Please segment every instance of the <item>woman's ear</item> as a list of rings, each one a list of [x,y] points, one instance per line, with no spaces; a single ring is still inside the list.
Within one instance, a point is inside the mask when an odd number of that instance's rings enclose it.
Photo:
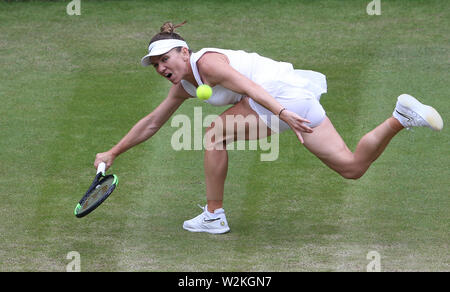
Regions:
[[[188,62],[190,60],[190,56],[189,49],[185,47],[183,47],[182,50],[183,61]]]

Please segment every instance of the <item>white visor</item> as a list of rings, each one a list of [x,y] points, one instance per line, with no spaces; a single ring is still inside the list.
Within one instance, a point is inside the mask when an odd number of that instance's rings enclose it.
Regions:
[[[149,53],[141,59],[141,62],[142,66],[148,66],[151,64],[150,61],[150,57],[153,56],[157,56],[166,53],[172,49],[176,47],[185,47],[189,49],[189,48],[186,42],[181,40],[175,39],[164,39],[166,40],[162,40],[156,41],[150,44],[148,49]]]

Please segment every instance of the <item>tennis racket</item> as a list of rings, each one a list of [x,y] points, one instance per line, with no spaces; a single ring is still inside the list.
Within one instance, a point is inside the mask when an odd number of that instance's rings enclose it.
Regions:
[[[118,178],[115,174],[109,175],[105,175],[105,171],[106,165],[103,161],[98,166],[96,175],[91,185],[85,194],[81,199],[77,205],[74,211],[74,215],[79,218],[83,217],[87,215],[94,210],[101,204],[105,201],[114,190],[118,183]]]

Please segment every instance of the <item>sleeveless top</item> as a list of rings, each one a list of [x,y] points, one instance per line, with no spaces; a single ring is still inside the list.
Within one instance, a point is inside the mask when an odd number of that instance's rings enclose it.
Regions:
[[[192,54],[190,58],[190,62],[195,79],[199,86],[203,84],[197,68],[197,61],[207,52],[215,52],[223,54],[229,59],[230,66],[251,80],[263,87],[268,93],[281,102],[296,99],[313,98],[320,99],[320,95],[327,92],[326,79],[324,74],[308,70],[294,70],[292,64],[283,62],[278,62],[255,53],[250,53],[240,50],[228,50],[213,48],[204,48],[197,52]],[[204,102],[216,106],[221,106],[238,103],[243,97],[243,95],[223,87],[221,85],[217,85],[212,88],[213,92],[212,96]],[[185,80],[181,80],[181,83],[186,92],[192,96],[196,96],[196,86]]]

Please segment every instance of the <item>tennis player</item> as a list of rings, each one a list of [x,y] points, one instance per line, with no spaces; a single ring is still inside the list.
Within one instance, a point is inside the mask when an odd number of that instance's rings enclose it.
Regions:
[[[374,161],[379,157],[393,137],[402,129],[414,127],[428,127],[434,130],[441,130],[443,126],[442,118],[434,108],[423,104],[410,95],[404,94],[399,96],[392,116],[361,138],[354,152],[350,151],[328,117],[319,101],[321,95],[327,92],[326,78],[323,74],[313,71],[295,70],[291,64],[272,60],[254,53],[213,48],[205,48],[195,53],[191,51],[182,37],[173,31],[178,27],[169,22],[161,26],[161,32],[155,35],[150,41],[147,54],[141,60],[142,66],[153,66],[158,73],[173,84],[166,97],[159,106],[141,120],[123,137],[119,143],[106,152],[97,154],[95,162],[95,168],[103,160],[109,168],[117,156],[154,135],[184,101],[195,96],[195,90],[199,85],[208,84],[213,88],[213,94],[206,102],[215,106],[232,105],[219,116],[224,127],[214,127],[218,120],[206,129],[206,134],[213,138],[205,150],[204,163],[207,203],[200,215],[184,222],[183,228],[193,232],[224,233],[230,230],[223,207],[224,184],[227,174],[228,160],[226,144],[234,141],[243,134],[247,140],[250,136],[249,129],[264,127],[265,131],[258,131],[258,133],[280,133],[289,129],[293,131],[303,145],[326,165],[345,178],[352,179],[359,179]],[[238,115],[245,117],[253,116],[254,125],[240,127],[226,124],[225,117]],[[246,133],[235,133],[234,129],[225,129],[231,126]]]

